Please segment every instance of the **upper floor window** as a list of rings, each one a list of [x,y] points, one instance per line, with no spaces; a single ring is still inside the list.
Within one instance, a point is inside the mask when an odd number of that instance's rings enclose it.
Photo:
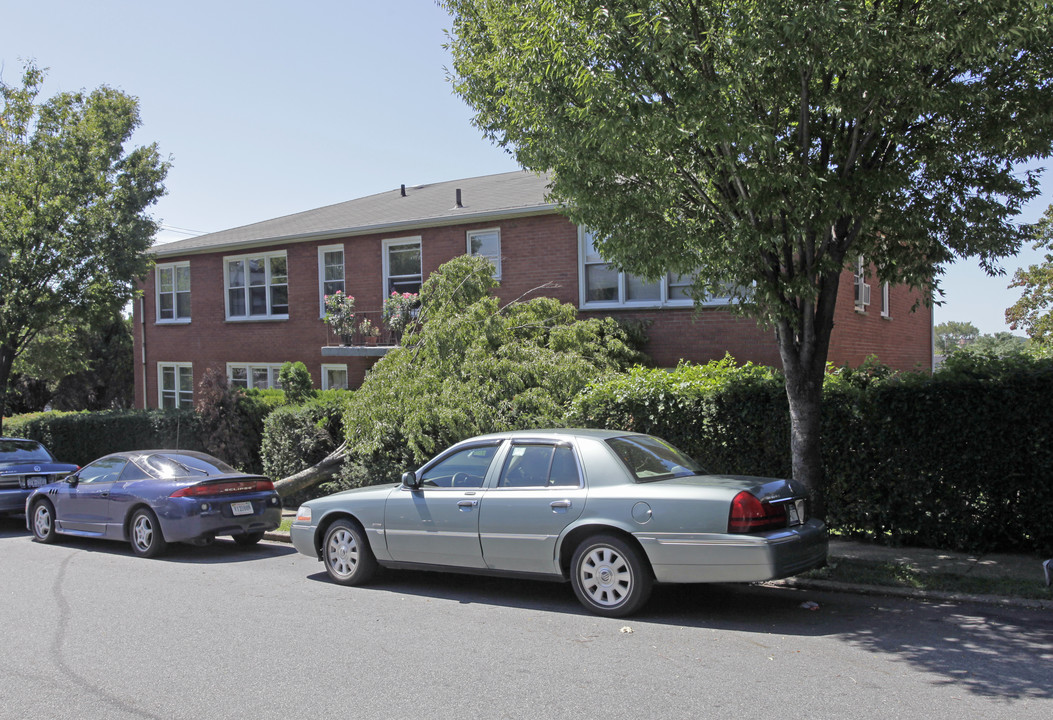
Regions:
[[[863,255],[858,255],[854,279],[854,298],[855,310],[858,312],[865,312],[871,301],[870,292],[870,285],[866,283],[866,275],[867,267]]]
[[[324,317],[325,313],[324,297],[339,292],[346,293],[344,257],[344,250],[342,245],[321,247],[318,251],[320,302],[320,317]]]
[[[581,289],[581,305],[582,309],[596,307],[608,308],[620,306],[637,307],[691,306],[694,301],[690,292],[697,275],[670,273],[653,282],[631,273],[620,272],[612,265],[604,261],[595,248],[592,231],[582,228],[579,232],[579,269]],[[705,299],[702,305],[724,305],[731,301],[728,296],[714,296]]]
[[[891,319],[890,308],[890,283],[885,281],[882,285],[881,310],[881,316],[885,318]]]
[[[499,280],[501,276],[501,256],[500,233],[499,228],[467,231],[467,251],[471,256],[486,257],[495,267],[494,277]]]
[[[264,318],[287,318],[289,309],[288,300],[288,277],[287,260],[285,251],[250,256],[232,257],[225,258],[226,316],[228,320]]]
[[[190,262],[181,262],[161,265],[156,266],[157,311],[156,316],[158,322],[188,322],[191,316],[190,297]]]
[[[384,294],[385,298],[393,292],[404,293],[419,293],[422,282],[422,265],[421,242],[420,237],[384,240],[383,245]]]
[[[281,384],[279,378],[281,364],[227,363],[227,370],[228,380],[231,387],[266,389],[281,389]]]
[[[191,363],[158,363],[158,393],[159,407],[166,409],[170,408],[191,407],[193,403],[193,375]]]

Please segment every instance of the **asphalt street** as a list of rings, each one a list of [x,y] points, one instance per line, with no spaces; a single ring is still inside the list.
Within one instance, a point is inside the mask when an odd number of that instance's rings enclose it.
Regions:
[[[1053,715],[1053,616],[1045,611],[831,593],[765,586],[659,586],[643,613],[630,619],[605,619],[586,614],[567,585],[433,573],[388,572],[367,588],[345,588],[329,583],[320,564],[283,544],[266,542],[246,551],[223,539],[210,547],[175,546],[160,560],[142,560],[122,544],[65,538],[59,545],[35,544],[17,520],[0,520],[0,609],[5,655],[0,667],[0,718],[409,718],[695,718],[714,717],[901,718],[1047,718]]]

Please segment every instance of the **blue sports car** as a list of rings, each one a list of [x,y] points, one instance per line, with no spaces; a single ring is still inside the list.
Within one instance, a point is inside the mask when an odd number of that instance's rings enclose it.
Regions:
[[[62,478],[79,469],[75,464],[57,462],[48,450],[38,442],[22,438],[12,438],[2,437],[0,441],[0,515],[18,514],[24,511],[27,498],[33,489]]]
[[[240,545],[251,545],[260,541],[266,532],[276,529],[281,522],[281,502],[270,480],[265,477],[240,473],[212,456],[197,452],[178,450],[150,450],[115,453],[96,460],[65,479],[36,489],[25,502],[27,526],[38,542],[55,542],[60,534],[128,541],[136,555],[149,558],[161,554],[169,543],[209,544],[217,535],[229,535]]]

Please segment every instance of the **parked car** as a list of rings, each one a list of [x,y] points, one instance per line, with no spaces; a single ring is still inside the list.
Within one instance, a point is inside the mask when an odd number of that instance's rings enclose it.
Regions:
[[[2,437],[0,441],[0,515],[20,514],[24,511],[27,498],[33,489],[62,478],[79,469],[79,465],[57,462],[51,453],[40,443],[30,439]]]
[[[204,453],[179,450],[147,450],[116,453],[100,458],[65,478],[34,490],[25,503],[27,525],[38,542],[55,542],[60,534],[128,541],[134,553],[145,558],[160,555],[171,542],[206,544],[221,535],[230,535],[238,545],[251,545],[260,541],[266,532],[278,528],[281,520],[281,503],[270,479],[238,472],[221,461]]]
[[[789,480],[707,474],[697,463],[660,438],[641,434],[596,430],[539,430],[484,435],[456,444],[414,472],[405,472],[400,483],[351,490],[303,503],[291,528],[291,540],[299,552],[321,559],[331,580],[348,586],[368,582],[378,566],[519,575],[569,581],[582,605],[598,614],[617,618],[638,610],[647,601],[654,583],[754,582],[790,576],[825,564],[828,544],[825,524],[808,516],[808,499],[802,487]]]

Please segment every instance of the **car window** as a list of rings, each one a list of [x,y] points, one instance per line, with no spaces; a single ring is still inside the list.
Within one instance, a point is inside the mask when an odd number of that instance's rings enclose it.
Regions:
[[[446,457],[426,470],[422,475],[422,486],[427,487],[452,488],[477,488],[482,486],[491,463],[500,445],[488,445],[465,448]]]
[[[705,473],[700,465],[663,440],[649,436],[631,436],[607,439],[606,441],[629,471],[636,481],[644,482],[696,475]]]
[[[53,458],[47,450],[37,442],[28,440],[7,439],[9,440],[0,440],[0,463],[45,462],[52,462]]]
[[[568,446],[557,446],[541,444],[514,445],[507,456],[498,487],[519,488],[561,486],[580,486],[580,477],[572,449]]]
[[[126,459],[118,457],[112,458],[103,458],[92,463],[81,469],[77,475],[79,483],[86,484],[92,483],[113,482],[118,478],[126,463]]]

